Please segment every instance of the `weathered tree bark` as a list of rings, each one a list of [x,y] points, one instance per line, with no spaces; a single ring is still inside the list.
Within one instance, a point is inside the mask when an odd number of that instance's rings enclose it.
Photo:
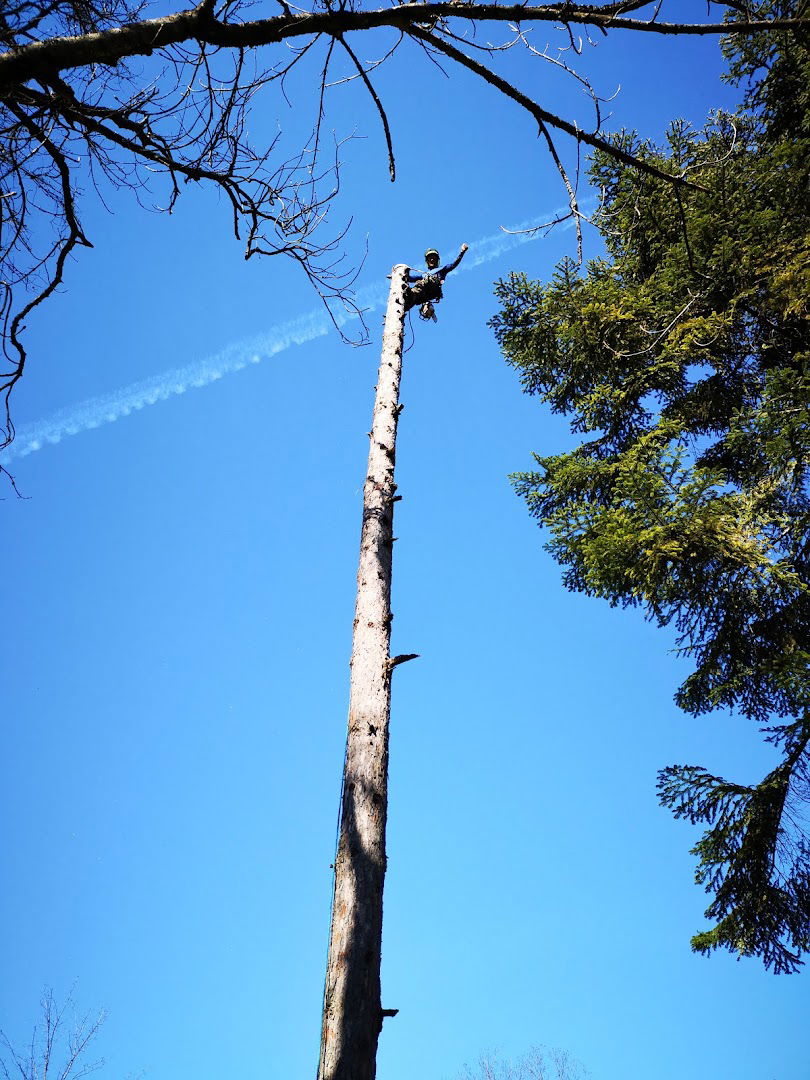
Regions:
[[[377,1044],[384,1016],[395,1011],[382,1009],[380,982],[383,894],[386,859],[387,786],[391,677],[394,666],[414,656],[390,657],[391,593],[395,459],[403,338],[407,266],[394,267],[384,328],[365,487],[351,664],[349,716],[324,1004],[318,1080],[375,1080]]]

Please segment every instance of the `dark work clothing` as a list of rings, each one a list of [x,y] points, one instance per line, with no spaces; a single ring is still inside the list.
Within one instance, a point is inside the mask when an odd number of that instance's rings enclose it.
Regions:
[[[452,265],[448,265],[434,270],[426,269],[422,271],[409,270],[408,279],[410,284],[428,277],[434,277],[438,278],[440,282],[443,282],[448,273],[455,267]]]
[[[421,272],[409,269],[408,282],[411,283],[430,277],[438,277],[439,283],[443,283],[447,275],[455,269],[459,264],[465,252],[462,251],[454,261],[440,268],[432,269],[426,269]]]
[[[423,271],[409,270],[408,281],[411,286],[406,290],[406,310],[426,302],[439,302],[443,297],[442,285],[447,275],[458,266],[463,256],[463,250],[454,261],[440,268],[431,269],[427,268]]]

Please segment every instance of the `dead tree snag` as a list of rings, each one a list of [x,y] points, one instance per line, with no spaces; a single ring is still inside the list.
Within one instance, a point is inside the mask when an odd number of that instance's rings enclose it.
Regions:
[[[396,499],[394,476],[403,339],[407,266],[396,266],[393,271],[383,336],[364,493],[357,594],[352,648],[349,713],[333,903],[325,990],[318,1080],[375,1080],[377,1043],[384,1016],[395,1016],[396,1010],[382,1008],[380,981],[383,893],[386,859],[387,788],[391,677],[393,667],[414,656],[390,657],[391,593],[394,503]]]

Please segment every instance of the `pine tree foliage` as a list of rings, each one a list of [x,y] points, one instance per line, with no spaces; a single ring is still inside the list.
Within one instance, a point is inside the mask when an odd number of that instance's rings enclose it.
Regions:
[[[636,174],[599,153],[592,163],[592,177],[605,196],[599,219],[607,253],[583,272],[566,260],[547,285],[514,275],[496,286],[501,309],[492,324],[508,362],[518,370],[523,388],[566,417],[582,443],[569,453],[536,457],[537,468],[513,478],[530,511],[550,533],[549,550],[562,565],[567,588],[640,609],[659,625],[675,627],[679,651],[692,662],[693,670],[675,696],[679,705],[694,716],[727,707],[759,724],[780,762],[754,786],[733,784],[696,766],[671,766],[659,776],[660,800],[678,816],[708,826],[695,848],[698,880],[710,895],[710,929],[693,937],[693,948],[705,953],[719,946],[760,959],[775,972],[794,972],[810,945],[810,851],[801,814],[807,804],[810,727],[810,181],[810,38],[777,33],[724,44],[731,79],[745,88],[745,104],[735,115],[715,114],[700,133],[676,121],[662,149],[625,133],[622,144],[672,172],[686,169],[699,188],[677,193],[653,176]],[[779,0],[761,10],[796,13],[807,6],[803,0]]]

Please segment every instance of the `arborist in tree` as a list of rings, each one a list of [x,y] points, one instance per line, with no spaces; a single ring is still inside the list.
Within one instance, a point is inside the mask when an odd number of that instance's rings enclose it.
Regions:
[[[421,272],[409,270],[408,282],[413,284],[406,290],[405,311],[420,304],[420,318],[437,322],[434,305],[443,298],[442,285],[447,275],[457,268],[469,246],[465,243],[461,245],[459,254],[453,262],[439,269],[440,255],[435,248],[428,249],[425,253],[426,270]]]

